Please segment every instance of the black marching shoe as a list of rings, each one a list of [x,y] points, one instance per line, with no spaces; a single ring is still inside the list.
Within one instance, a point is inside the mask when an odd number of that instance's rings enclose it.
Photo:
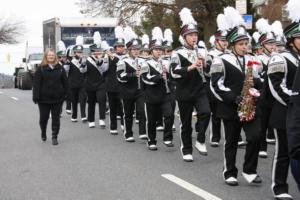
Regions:
[[[166,147],[174,147],[174,145],[172,141],[165,141],[163,142]]]
[[[41,136],[42,141],[45,142],[47,139],[46,133],[42,133]]]
[[[58,145],[58,141],[57,138],[52,138],[52,145]]]

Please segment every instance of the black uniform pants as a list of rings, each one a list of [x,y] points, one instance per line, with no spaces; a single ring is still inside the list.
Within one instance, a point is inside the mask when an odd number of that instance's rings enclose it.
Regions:
[[[121,125],[123,125],[124,124],[123,119],[123,110],[121,100],[118,92],[109,92],[107,93],[108,97],[110,113],[110,130],[117,130],[117,116],[121,116]]]
[[[92,91],[87,91],[88,101],[88,122],[95,122],[95,110],[96,104],[98,101],[99,115],[99,119],[101,120],[105,120],[106,102],[106,93],[105,89],[98,89],[100,90]]]
[[[60,115],[61,107],[62,103],[48,104],[42,103],[40,103],[38,104],[40,117],[39,122],[41,130],[43,136],[46,136],[47,125],[49,117],[50,112],[51,112],[52,124],[52,138],[57,138],[58,133],[59,135],[60,123]]]
[[[86,106],[87,96],[84,88],[82,87],[80,88],[71,88],[72,110],[72,117],[73,119],[77,119],[77,115],[78,103],[79,101],[80,105],[81,117],[84,118],[86,117],[86,110],[85,112]]]
[[[288,193],[288,188],[287,179],[289,168],[290,159],[288,153],[288,145],[286,129],[275,129],[274,133],[276,140],[275,150],[274,155],[272,169],[272,189],[274,194],[276,195],[284,193]]]
[[[197,141],[201,143],[205,143],[205,133],[209,123],[210,115],[210,111],[208,99],[205,93],[202,96],[194,100],[188,101],[178,101],[179,111],[180,111],[181,129],[181,140],[182,146],[181,150],[183,155],[190,154],[192,154],[193,149],[192,144],[192,129],[191,125],[192,119],[192,113],[194,109],[195,108],[197,112],[197,121],[195,125],[195,129],[198,134],[197,137]]]
[[[124,99],[122,100],[124,112],[124,117],[125,133],[124,131],[125,138],[132,137],[133,135],[132,127],[133,125],[133,117],[135,106],[136,108],[136,115],[138,115],[139,123],[139,135],[143,135],[146,134],[146,121],[144,103],[144,99],[143,95],[142,95],[137,96],[137,97],[129,99]]]
[[[66,100],[66,110],[71,110],[71,101],[70,100]]]
[[[225,179],[232,177],[237,177],[238,171],[235,165],[236,161],[236,157],[238,145],[238,142],[242,127],[245,132],[246,138],[247,143],[245,152],[243,168],[243,172],[249,174],[256,174],[257,165],[258,161],[258,156],[260,144],[260,136],[259,132],[260,126],[260,118],[256,118],[249,122],[240,122],[239,119],[233,120],[228,120],[224,119],[223,121],[225,130],[225,158],[223,175]]]
[[[166,141],[172,141],[173,139],[172,129],[172,125],[174,113],[172,107],[171,101],[168,101],[157,104],[146,103],[147,124],[148,144],[149,145],[156,144],[156,125],[159,120],[163,117],[164,121],[164,135],[163,140]],[[160,114],[161,112],[162,116]]]
[[[218,101],[210,101],[211,117],[211,126],[212,128],[211,133],[211,137],[210,141],[213,142],[219,142],[221,138],[221,119],[216,116],[217,102]]]
[[[260,151],[267,151],[267,141],[266,143],[267,131],[270,136],[270,137],[267,138],[274,138],[274,130],[270,127],[269,126],[269,121],[272,109],[272,107],[263,105],[260,105],[261,113],[261,128],[260,132],[261,138],[261,144]]]

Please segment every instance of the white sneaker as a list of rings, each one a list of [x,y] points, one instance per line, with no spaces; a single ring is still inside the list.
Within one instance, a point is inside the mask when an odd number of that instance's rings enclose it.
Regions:
[[[68,115],[72,114],[72,111],[70,110],[66,110],[66,112]]]
[[[87,121],[87,117],[83,117],[85,118],[81,118],[82,122],[86,122]]]
[[[244,141],[239,141],[238,144],[238,146],[245,146],[246,144],[246,142]]]
[[[121,116],[118,115],[117,118],[119,121],[121,118]]]
[[[174,145],[172,141],[164,141],[163,143],[168,147],[174,147]]]
[[[276,140],[274,139],[272,139],[266,138],[266,142],[269,144],[275,144]]]
[[[162,126],[157,126],[156,129],[158,131],[163,131],[164,129],[164,127]]]
[[[134,137],[129,137],[125,139],[127,142],[135,142],[135,141]]]
[[[193,156],[190,154],[186,154],[188,155],[183,155],[183,160],[187,162],[192,162],[193,160]]]
[[[118,133],[118,131],[116,130],[110,130],[110,134],[115,135],[119,134]]]
[[[154,144],[152,144],[148,146],[148,149],[153,151],[157,150],[157,146]]]
[[[193,111],[192,115],[195,116],[197,116],[197,112],[195,111]]]
[[[71,122],[77,122],[77,119],[71,118]]]
[[[138,124],[139,124],[139,120],[135,120],[135,123]]]
[[[196,140],[195,147],[199,152],[200,154],[206,156],[207,155],[207,151],[206,144],[205,143],[201,143],[197,141]]]
[[[172,131],[176,131],[176,128],[174,124],[173,123],[172,130]]]
[[[88,126],[89,124],[89,128],[94,128],[95,126],[95,122],[89,122]]]
[[[276,195],[274,196],[275,200],[276,198],[280,198],[288,200],[288,199],[292,200],[294,198],[292,196],[287,193],[281,193],[283,194]]]
[[[146,134],[142,134],[144,135],[139,135],[139,139],[143,140],[147,140],[148,138]]]
[[[103,120],[99,120],[99,123],[100,127],[104,129],[106,126],[105,121]]]
[[[122,131],[124,131],[124,125],[122,125],[120,126]]]
[[[210,142],[211,147],[218,147],[219,146],[219,142]]]
[[[238,182],[236,178],[234,177],[230,177],[226,179],[225,182],[227,185],[233,186],[237,186],[238,184]]]
[[[265,151],[260,151],[259,153],[259,157],[263,158],[267,158],[268,156],[267,152]]]

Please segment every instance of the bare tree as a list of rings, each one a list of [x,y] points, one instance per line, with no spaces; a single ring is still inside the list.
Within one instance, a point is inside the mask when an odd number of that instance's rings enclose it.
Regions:
[[[223,8],[230,5],[234,5],[235,0],[174,0],[170,1],[162,0],[109,0],[111,1],[103,0],[79,0],[78,4],[82,8],[81,11],[84,14],[95,16],[104,16],[118,17],[120,24],[128,23],[132,17],[137,13],[140,13],[143,20],[148,20],[152,26],[156,26],[154,25],[162,26],[164,17],[166,14],[168,18],[173,18],[176,20],[168,20],[173,22],[173,24],[169,24],[168,23],[169,27],[180,27],[180,22],[178,16],[178,14],[183,7],[187,7],[191,9],[195,18],[199,25],[199,29],[201,33],[201,37],[207,41],[209,37],[216,29],[216,20],[217,14],[223,12]],[[151,15],[151,12],[156,12],[156,16],[161,16],[160,21],[155,15]],[[172,31],[178,31],[178,28]],[[141,28],[146,28],[144,27],[138,27]]]
[[[10,20],[9,18],[7,19],[0,19],[0,44],[14,44],[18,43],[23,30],[24,30],[24,22],[22,21]]]

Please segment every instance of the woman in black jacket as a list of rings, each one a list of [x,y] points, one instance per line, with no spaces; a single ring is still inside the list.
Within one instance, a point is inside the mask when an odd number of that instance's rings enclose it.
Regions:
[[[41,135],[42,141],[46,141],[47,138],[46,134],[47,124],[49,117],[50,111],[52,118],[52,145],[58,145],[57,137],[60,127],[60,113],[61,105],[66,97],[68,90],[68,83],[66,73],[63,67],[58,64],[56,55],[53,50],[49,49],[44,53],[42,62],[40,67],[36,71],[34,76],[33,91],[33,102],[38,103],[40,115],[40,120],[39,120],[41,131]]]

